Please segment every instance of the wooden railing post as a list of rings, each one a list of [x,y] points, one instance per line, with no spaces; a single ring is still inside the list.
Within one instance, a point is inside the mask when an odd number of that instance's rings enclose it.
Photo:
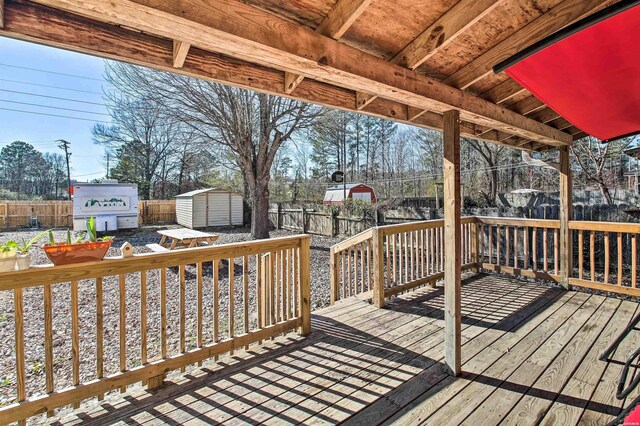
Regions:
[[[374,305],[378,308],[383,308],[385,302],[384,279],[384,240],[383,242],[384,235],[377,226],[373,231],[373,252],[374,260],[373,258],[374,270],[374,284],[373,299]]]
[[[559,211],[560,229],[560,251],[559,255],[560,259],[560,283],[565,289],[569,289],[569,279],[572,274],[573,267],[572,263],[573,259],[573,253],[572,232],[569,227],[569,223],[572,217],[572,189],[571,174],[569,158],[569,148],[562,148],[560,151],[560,207]]]
[[[330,277],[331,299],[331,304],[333,304],[340,299],[340,295],[339,286],[340,282],[339,271],[339,259],[338,254],[332,246],[330,249],[330,271],[331,275]]]
[[[300,305],[302,321],[302,325],[300,330],[300,334],[305,335],[309,335],[311,332],[311,318],[310,295],[310,238],[307,236],[301,237],[300,244],[300,296]]]

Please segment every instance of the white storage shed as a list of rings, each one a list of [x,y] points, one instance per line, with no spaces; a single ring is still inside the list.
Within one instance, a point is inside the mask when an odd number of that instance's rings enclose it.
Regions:
[[[209,227],[230,226],[239,226],[243,225],[243,198],[241,194],[226,191],[211,189],[201,189],[178,195],[176,198],[176,213],[177,223],[182,226],[192,229]]]

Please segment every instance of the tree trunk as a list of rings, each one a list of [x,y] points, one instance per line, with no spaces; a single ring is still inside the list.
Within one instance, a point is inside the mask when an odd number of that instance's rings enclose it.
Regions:
[[[269,179],[257,177],[255,183],[255,190],[251,197],[252,206],[251,227],[251,235],[253,239],[264,239],[269,238],[270,223],[269,220],[269,191],[268,187]]]
[[[608,187],[604,183],[600,182],[598,182],[598,186],[601,193],[601,194],[605,200],[608,205],[613,205],[614,203]]]

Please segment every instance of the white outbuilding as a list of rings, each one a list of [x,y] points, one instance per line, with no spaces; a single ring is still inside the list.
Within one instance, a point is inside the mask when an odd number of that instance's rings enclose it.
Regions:
[[[192,229],[199,228],[228,226],[239,226],[243,225],[243,198],[241,194],[208,188],[209,189],[201,189],[178,195],[176,198],[176,213],[177,223],[182,226]]]

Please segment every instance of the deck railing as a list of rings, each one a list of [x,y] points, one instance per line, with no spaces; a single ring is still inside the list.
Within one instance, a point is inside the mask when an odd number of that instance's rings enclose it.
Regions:
[[[496,272],[542,279],[558,282],[560,278],[559,269],[559,234],[560,222],[555,220],[485,217],[477,217],[480,246],[480,260],[482,269]]]
[[[139,382],[147,383],[150,388],[160,386],[167,373],[296,329],[302,334],[310,333],[309,238],[305,235],[159,253],[142,254],[68,266],[36,266],[29,270],[0,274],[0,297],[13,298],[14,312],[16,402],[0,408],[0,425],[13,422],[69,404],[78,405],[80,401],[95,396],[102,398],[106,392]],[[38,368],[45,374],[35,374],[29,354],[37,346],[44,347],[44,364]],[[44,317],[42,329],[36,329],[27,322]],[[70,305],[69,316],[59,306]],[[268,272],[262,258],[268,253]]]
[[[432,284],[443,278],[443,220],[432,220],[372,228],[331,247],[331,275],[332,303],[342,298],[357,295],[371,299],[379,306],[384,305],[384,299],[425,284]],[[560,220],[554,220],[488,217],[467,217],[462,219],[462,258],[463,270],[474,268],[482,270],[561,283]],[[573,266],[563,284],[640,297],[640,290],[637,286],[638,264],[637,237],[640,232],[640,224],[570,221],[569,230],[573,251],[565,255],[571,257]]]
[[[330,253],[331,265],[331,275],[332,303],[342,298],[359,295],[368,298],[374,297],[374,290],[379,284],[383,289],[384,299],[423,285],[432,284],[443,278],[444,254],[443,238],[444,232],[444,220],[430,220],[372,228],[333,246]],[[477,266],[477,242],[475,228],[475,218],[469,217],[461,220],[463,269],[469,269]]]
[[[578,263],[573,265],[573,271],[569,278],[569,284],[577,286],[636,296],[640,296],[637,280],[638,257],[637,244],[638,234],[640,234],[640,224],[579,221],[570,221],[569,227],[577,240],[577,255]]]

